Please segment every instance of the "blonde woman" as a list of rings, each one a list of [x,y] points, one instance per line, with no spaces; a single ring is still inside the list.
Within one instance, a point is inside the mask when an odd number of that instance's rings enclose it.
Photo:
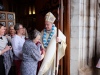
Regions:
[[[28,35],[27,30],[24,26],[23,31],[23,37],[26,39],[28,39]]]

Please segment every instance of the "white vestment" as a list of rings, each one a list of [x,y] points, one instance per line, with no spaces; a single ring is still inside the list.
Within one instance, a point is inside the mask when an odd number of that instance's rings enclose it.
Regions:
[[[57,30],[55,26],[55,32],[50,41],[47,48],[46,49],[46,53],[43,61],[39,70],[38,75],[55,75],[55,70],[56,56],[56,41],[57,35],[56,37]],[[61,40],[61,44],[58,45],[58,61],[65,55],[66,43],[66,38],[63,33],[59,30],[59,32],[58,36]],[[49,36],[49,33],[45,34],[47,35],[47,40]],[[43,36],[43,32],[42,31],[41,36]]]

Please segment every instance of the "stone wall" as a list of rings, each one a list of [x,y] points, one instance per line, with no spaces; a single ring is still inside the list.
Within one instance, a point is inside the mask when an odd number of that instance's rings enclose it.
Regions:
[[[70,53],[70,75],[78,75],[78,63],[79,49],[79,0],[71,0],[71,43],[70,47],[71,45],[70,49],[71,47],[70,51],[71,55]]]
[[[95,50],[96,34],[96,9],[97,7],[96,2],[98,1],[92,0],[71,0],[71,58],[70,62],[71,61],[70,65],[71,69],[69,70],[71,70],[70,74],[73,75],[93,75],[92,66],[93,68],[93,59],[95,55]]]
[[[96,60],[95,63],[96,61],[95,65],[96,65],[100,57],[100,0],[97,0],[97,12],[96,16],[97,18],[96,23],[97,21],[96,34]],[[100,75],[100,69],[96,68],[94,68],[94,74],[99,75]]]

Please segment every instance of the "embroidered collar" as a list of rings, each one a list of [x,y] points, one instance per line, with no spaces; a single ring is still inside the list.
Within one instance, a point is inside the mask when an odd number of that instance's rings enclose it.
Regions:
[[[43,37],[42,38],[44,47],[47,48],[48,45],[54,33],[54,31],[55,25],[53,23],[52,28],[52,29],[49,35],[48,39],[46,39],[47,35],[46,36],[47,30],[45,28],[43,32]]]

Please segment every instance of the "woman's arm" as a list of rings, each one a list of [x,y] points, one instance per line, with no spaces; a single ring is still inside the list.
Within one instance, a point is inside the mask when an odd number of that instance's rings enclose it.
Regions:
[[[7,46],[2,50],[0,50],[0,55],[1,55],[6,52],[6,51],[11,50],[11,46]]]
[[[43,59],[44,56],[42,55],[41,57],[40,46],[41,45],[36,46],[35,44],[27,42],[27,43],[24,44],[23,49],[24,50],[26,51],[27,54],[33,56],[31,57],[38,61],[41,61],[39,60]],[[25,50],[25,49],[26,49],[27,50]],[[23,50],[23,52],[24,52],[24,51]]]

